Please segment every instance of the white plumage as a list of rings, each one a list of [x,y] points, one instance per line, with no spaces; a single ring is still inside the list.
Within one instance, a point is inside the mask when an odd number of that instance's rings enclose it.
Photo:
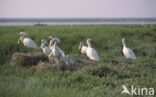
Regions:
[[[44,45],[47,43],[46,40],[42,39],[44,40],[41,40],[41,47],[43,52],[47,55],[49,55],[51,52],[52,51],[51,48],[50,48]]]
[[[53,47],[54,49],[54,39],[56,41],[56,45],[58,43],[60,43],[60,39],[58,38],[54,38],[51,36],[50,35],[48,40],[50,40],[49,48],[50,47],[54,52]],[[65,55],[64,51],[62,51],[57,45],[57,48],[61,54],[61,58],[60,61],[65,61]]]
[[[27,33],[23,32],[20,32],[20,40],[22,41],[23,45],[29,48],[33,48],[37,49],[38,47],[36,43],[30,38],[27,38],[23,36]],[[19,39],[18,42],[19,44]]]
[[[126,41],[123,37],[122,41],[123,45],[123,53],[126,58],[132,59],[136,59],[136,57],[134,53],[131,49],[126,47]]]
[[[94,48],[91,47],[91,39],[87,39],[87,42],[88,46],[86,52],[87,55],[91,60],[99,62],[100,60],[100,59],[97,52]]]
[[[79,49],[80,49],[82,54],[86,54],[86,51],[88,47],[83,45],[83,43],[81,41],[80,44]]]
[[[49,59],[53,61],[54,61],[54,58],[58,60],[56,61],[60,61],[61,59],[61,53],[63,52],[61,52],[59,47],[57,45],[56,39],[53,40],[54,43],[51,48],[52,48],[52,50],[50,54],[49,55]]]

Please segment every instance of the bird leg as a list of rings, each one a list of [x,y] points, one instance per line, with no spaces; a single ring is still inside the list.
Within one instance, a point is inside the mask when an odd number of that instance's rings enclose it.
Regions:
[[[61,58],[60,54],[57,58],[58,60],[59,63],[61,59]]]
[[[54,61],[54,57],[51,55],[49,58],[50,63],[52,63],[53,65]]]

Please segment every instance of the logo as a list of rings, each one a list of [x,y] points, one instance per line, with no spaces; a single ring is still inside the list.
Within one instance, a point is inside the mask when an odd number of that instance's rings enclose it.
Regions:
[[[122,87],[123,89],[121,93],[122,94],[136,95],[152,95],[150,96],[154,95],[154,88],[143,88],[139,86],[137,87],[133,87],[135,86],[131,85],[131,89],[128,89],[124,84]]]

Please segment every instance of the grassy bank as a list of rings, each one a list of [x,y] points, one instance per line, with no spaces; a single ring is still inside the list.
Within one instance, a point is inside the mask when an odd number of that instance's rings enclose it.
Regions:
[[[122,85],[125,85],[129,87],[133,85],[137,87],[152,87],[156,89],[156,60],[156,25],[151,28],[150,26],[75,26],[71,27],[67,26],[56,26],[34,27],[0,27],[0,76],[0,95],[3,97],[66,97],[113,97],[111,96],[120,97],[132,97],[125,94],[121,95]],[[25,47],[21,43],[18,47],[17,41],[19,34],[22,31],[29,33],[27,36],[32,38],[39,46],[42,38],[47,39],[50,35],[61,39],[61,43],[59,46],[65,53],[70,55],[73,58],[77,65],[86,66],[85,70],[81,71],[65,71],[65,72],[58,70],[53,71],[51,70],[36,72],[34,72],[33,68],[11,67],[10,65],[11,59],[12,54],[16,52],[29,52],[33,51]],[[89,59],[85,56],[81,54],[78,48],[80,41],[85,42],[87,38],[91,38],[97,46],[93,45],[99,54],[101,61],[97,66],[91,67],[89,63],[88,64]],[[127,42],[127,46],[133,49],[137,56],[137,60],[126,60],[122,53],[122,45],[121,40],[123,37],[129,40],[131,42]]]

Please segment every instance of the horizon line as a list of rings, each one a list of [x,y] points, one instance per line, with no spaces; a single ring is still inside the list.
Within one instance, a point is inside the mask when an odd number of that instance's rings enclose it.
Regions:
[[[133,19],[143,19],[148,18],[146,19],[151,18],[156,18],[156,17],[0,17],[0,19],[128,19],[126,18]]]

